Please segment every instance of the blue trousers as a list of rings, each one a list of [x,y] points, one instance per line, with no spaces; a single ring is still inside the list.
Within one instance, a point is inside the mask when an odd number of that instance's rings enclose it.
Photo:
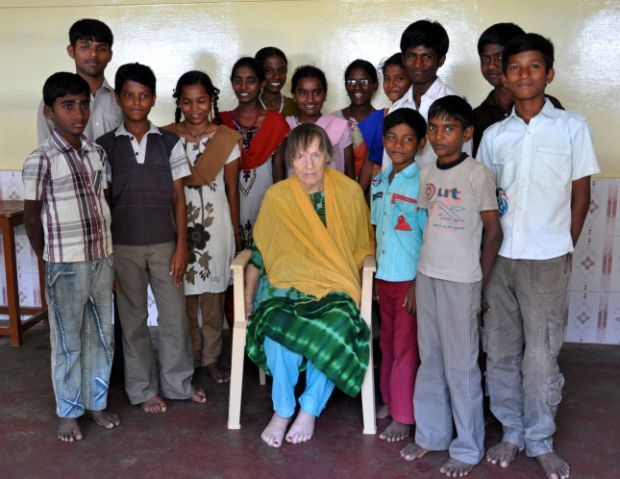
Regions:
[[[296,405],[296,401],[294,393],[294,389],[299,377],[299,369],[303,360],[303,356],[293,352],[265,335],[264,345],[267,361],[267,365],[273,377],[272,396],[274,410],[281,418],[288,418],[294,415]],[[325,407],[333,391],[335,385],[322,372],[315,368],[311,362],[307,361],[306,366],[306,387],[299,399],[300,408],[309,414],[318,417]]]
[[[113,343],[113,323],[112,288],[114,272],[112,255],[101,260],[72,263],[46,263],[46,296],[48,307],[50,330],[52,378],[57,407],[57,415],[62,418],[77,418],[84,414],[85,410],[98,411],[106,409],[109,380],[114,350]]]

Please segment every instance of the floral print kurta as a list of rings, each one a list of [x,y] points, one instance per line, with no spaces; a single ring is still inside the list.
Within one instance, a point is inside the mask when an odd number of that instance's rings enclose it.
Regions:
[[[202,186],[184,186],[187,216],[187,236],[189,252],[189,259],[185,279],[185,294],[190,295],[206,293],[219,293],[225,291],[228,287],[230,275],[230,265],[234,257],[235,251],[234,233],[229,206],[225,190],[224,175],[224,167],[212,182]],[[210,137],[205,137],[198,143],[182,140],[189,160],[193,166],[204,150]],[[235,146],[226,161],[226,165],[240,157],[239,147]]]

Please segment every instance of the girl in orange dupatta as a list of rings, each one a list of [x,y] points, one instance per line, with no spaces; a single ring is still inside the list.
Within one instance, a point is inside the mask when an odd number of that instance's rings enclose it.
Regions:
[[[242,248],[251,248],[253,227],[265,192],[274,181],[272,166],[273,160],[282,154],[278,148],[290,131],[286,122],[278,113],[262,109],[257,98],[264,80],[264,73],[261,65],[251,57],[243,57],[234,64],[231,75],[232,86],[239,103],[234,110],[220,113],[220,117],[223,124],[239,132],[242,136],[241,162],[239,176],[240,220],[240,231]]]

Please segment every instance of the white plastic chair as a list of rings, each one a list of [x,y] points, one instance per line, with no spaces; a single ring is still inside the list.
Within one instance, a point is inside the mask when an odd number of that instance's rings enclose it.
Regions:
[[[244,250],[237,255],[232,264],[234,295],[234,320],[232,344],[232,357],[228,420],[228,429],[240,429],[240,411],[241,407],[243,374],[245,355],[246,333],[247,322],[245,316],[244,285],[244,271],[251,255],[251,250]],[[372,310],[372,290],[373,274],[376,270],[375,256],[367,256],[363,263],[360,315],[368,325],[370,332],[370,347],[369,362],[361,389],[363,417],[363,434],[376,435],[375,402],[373,365],[371,316]],[[266,384],[265,372],[259,368],[259,378],[261,386]]]

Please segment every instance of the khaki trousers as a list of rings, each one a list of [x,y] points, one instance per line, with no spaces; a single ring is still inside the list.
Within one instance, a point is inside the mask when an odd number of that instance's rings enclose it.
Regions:
[[[117,302],[123,335],[123,346],[125,366],[125,387],[131,403],[136,404],[145,402],[160,392],[164,397],[172,399],[189,399],[193,394],[194,390],[191,383],[193,372],[192,354],[188,324],[186,316],[184,289],[175,287],[170,273],[170,260],[175,247],[174,242],[142,246],[114,245],[116,278],[121,290],[117,294]],[[157,365],[147,323],[148,312],[147,297],[147,288],[150,284],[158,311],[159,341],[159,368]]]

